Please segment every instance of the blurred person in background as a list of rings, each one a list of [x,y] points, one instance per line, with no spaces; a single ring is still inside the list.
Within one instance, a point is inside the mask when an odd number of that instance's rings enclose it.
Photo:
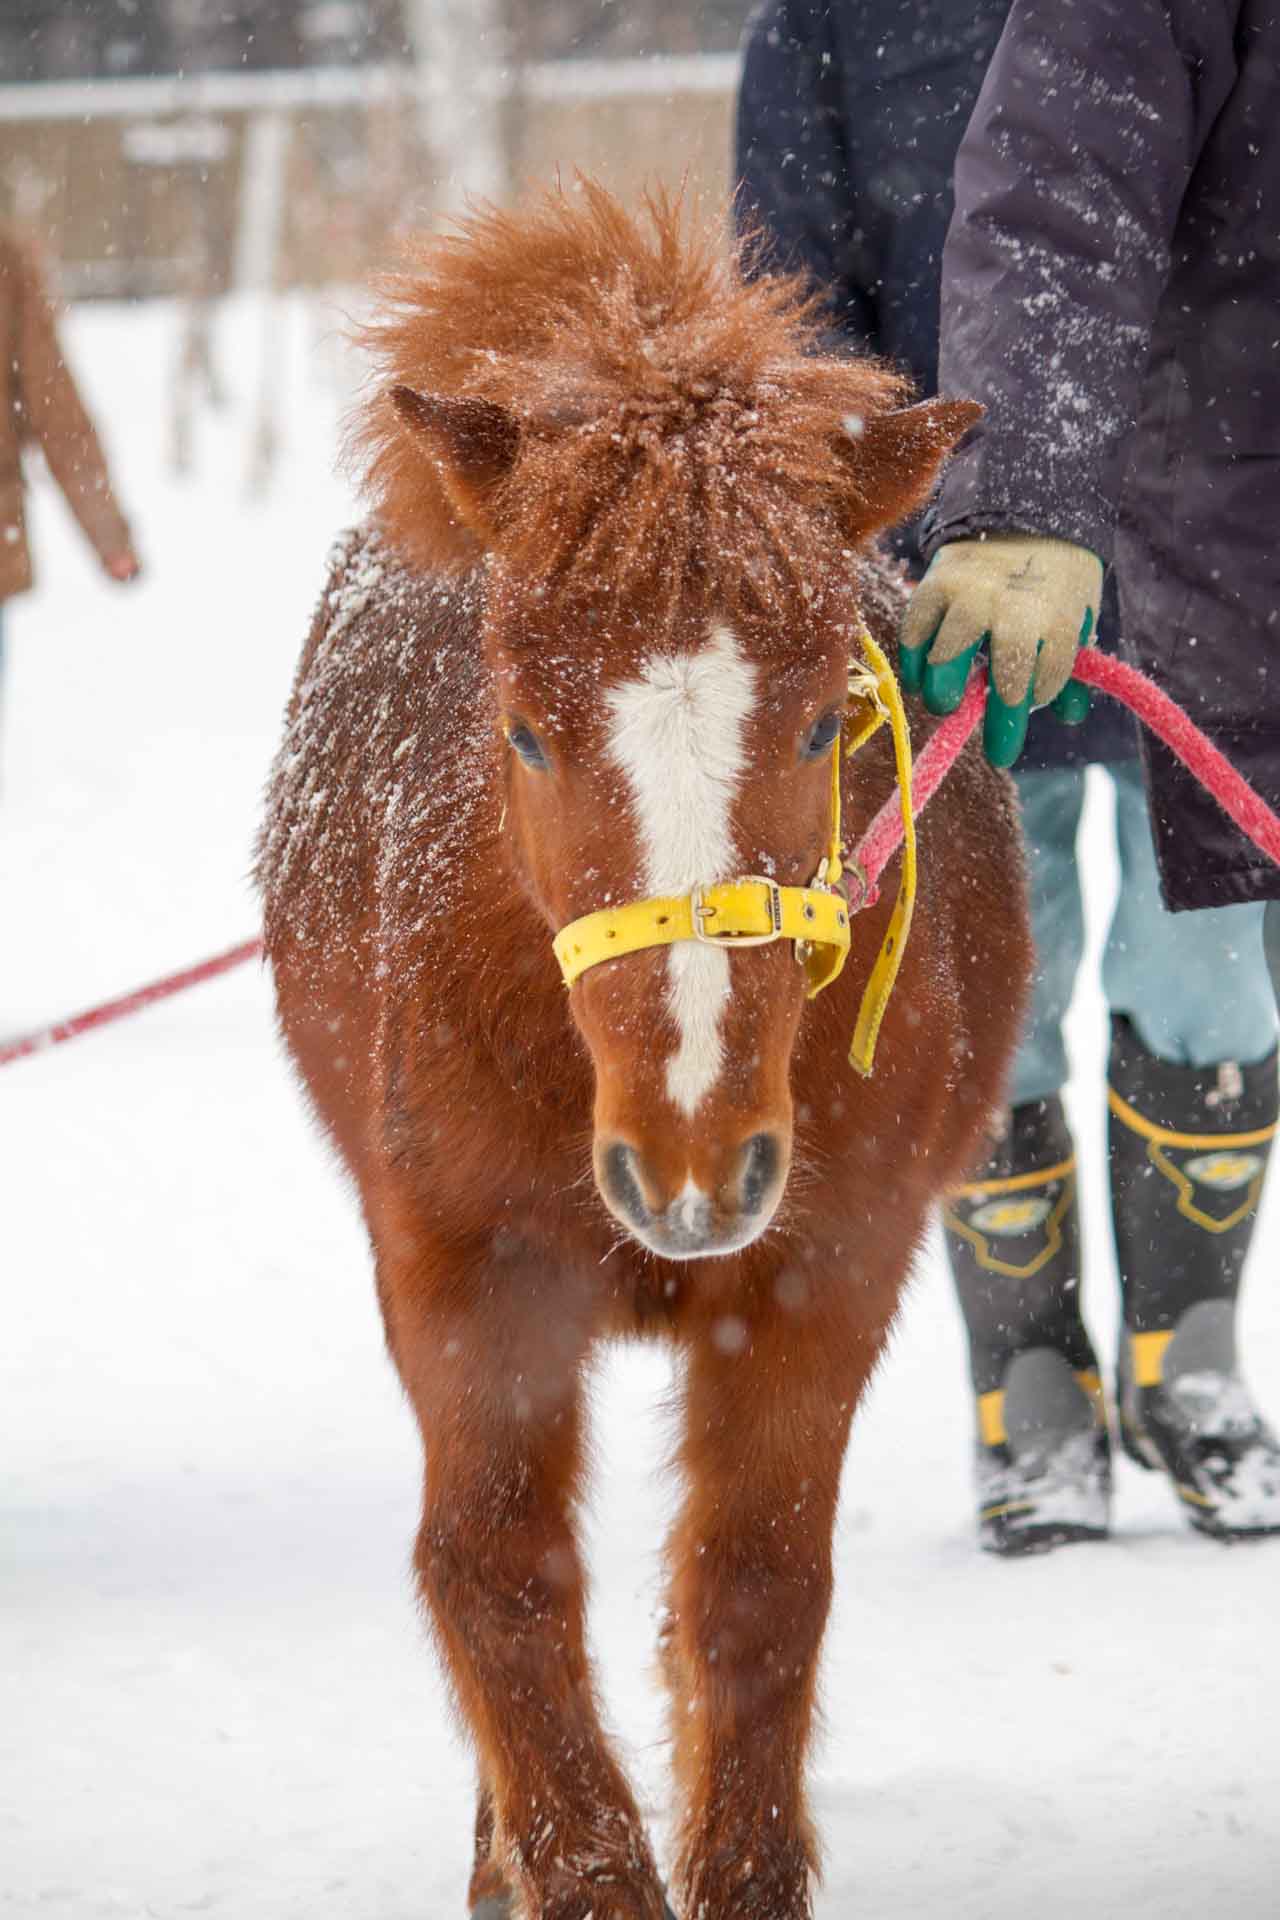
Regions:
[[[25,522],[23,456],[29,445],[38,444],[48,467],[109,577],[120,584],[135,580],[140,570],[128,525],[114,495],[100,442],[69,370],[59,341],[53,308],[45,289],[34,245],[16,228],[0,221],[0,698],[2,687],[7,602],[33,585],[33,573]]]
[[[1032,714],[1030,691],[988,703],[988,755],[1016,772],[1029,853],[1032,920],[1040,963],[1001,1136],[989,1162],[946,1208],[945,1241],[967,1333],[976,1412],[979,1539],[1005,1555],[1107,1533],[1111,1482],[1109,1423],[1097,1357],[1083,1318],[1075,1152],[1060,1096],[1069,1072],[1061,1031],[1084,947],[1076,844],[1088,762],[1105,764],[1114,786],[1121,886],[1101,970],[1112,1022],[1109,1174],[1124,1318],[1118,1388],[1122,1439],[1133,1456],[1170,1474],[1194,1524],[1221,1537],[1280,1529],[1280,1452],[1238,1377],[1234,1309],[1277,1120],[1275,1009],[1262,946],[1262,911],[1248,885],[1219,888],[1208,911],[1173,915],[1164,904],[1133,723],[1062,676],[1052,690],[1058,712]],[[1011,10],[1006,0],[764,0],[749,27],[736,134],[741,222],[764,228],[769,265],[806,272],[828,296],[833,339],[894,359],[928,396],[939,389],[939,289],[957,153]],[[1062,223],[1027,188],[1015,239],[997,226],[1039,154],[1034,123],[1079,90],[1056,93],[1026,53],[993,108],[989,81],[970,137],[970,205],[961,210],[967,279],[958,349],[942,367],[947,391],[983,400],[1014,395],[967,439],[943,490],[941,529],[931,536],[1022,562],[1028,533],[1051,580],[1078,594],[1071,640],[1101,622],[1101,644],[1116,645],[1126,565],[1103,583],[1104,538],[1064,522],[1052,499],[1060,464],[1046,454],[1048,420],[1067,447],[1091,439],[1079,365],[1062,375],[1063,314],[1041,260],[1044,244],[1065,233],[1081,247],[1075,284],[1087,304],[1095,272],[1121,323],[1143,245],[1167,261],[1167,237],[1130,228],[1121,195],[1081,213],[1078,191],[1061,192]],[[986,616],[975,612],[953,662],[907,653],[902,678],[938,712],[957,706]],[[1095,108],[1090,128],[1114,140],[1102,173],[1123,181],[1141,112]],[[1110,98],[1128,82],[1097,75],[1102,18],[1080,26],[1072,13],[1076,80]],[[1178,116],[1155,158],[1169,180],[1134,199],[1167,205],[1194,84],[1186,63]],[[931,634],[946,605],[933,599],[936,571],[914,604]],[[914,576],[924,570],[918,525],[895,542]],[[1060,185],[1075,172],[1066,122],[1054,130]],[[1040,481],[1020,503],[1021,476],[1030,461]],[[1164,106],[1170,63],[1167,47],[1155,94]],[[1008,123],[1025,135],[1013,149],[998,144]],[[1119,272],[1104,263],[1119,238]],[[1128,339],[1123,365],[1142,364]]]

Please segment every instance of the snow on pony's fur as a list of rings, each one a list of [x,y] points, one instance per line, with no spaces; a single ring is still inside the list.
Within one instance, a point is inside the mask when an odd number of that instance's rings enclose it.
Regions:
[[[868,969],[886,930],[893,888],[858,916],[849,966],[811,1007],[789,943],[744,953],[687,941],[594,966],[566,993],[550,944],[555,930],[601,905],[754,872],[805,886],[829,846],[833,739],[860,617],[890,650],[902,578],[867,537],[916,505],[974,408],[940,400],[909,408],[891,370],[822,352],[817,310],[796,282],[757,278],[660,196],[634,218],[590,185],[512,213],[482,212],[424,246],[367,334],[378,375],[355,432],[375,521],[342,541],[299,668],[260,843],[259,876],[282,1029],[301,1078],[361,1195],[390,1349],[423,1431],[425,1475],[416,1569],[443,1662],[477,1753],[479,1800],[471,1900],[534,1920],[664,1920],[663,1893],[639,1808],[599,1720],[587,1643],[577,1512],[586,1467],[586,1375],[602,1340],[645,1334],[678,1347],[683,1505],[669,1543],[665,1646],[678,1802],[672,1901],[682,1920],[809,1920],[816,1853],[803,1776],[832,1577],[832,1530],[848,1425],[884,1344],[929,1209],[977,1155],[1016,1033],[1029,958],[1010,785],[969,751],[921,829],[922,875],[913,931],[869,1083],[841,1069]],[[893,749],[882,731],[842,771],[844,823],[856,837],[893,789]]]
[[[516,212],[486,209],[422,244],[415,264],[382,283],[387,311],[363,335],[378,374],[378,394],[357,423],[352,442],[380,520],[403,551],[435,569],[465,569],[495,539],[506,562],[529,580],[591,580],[605,568],[621,590],[650,590],[661,573],[660,602],[671,609],[696,581],[731,619],[739,607],[770,608],[814,588],[836,552],[863,539],[870,525],[903,518],[919,501],[919,466],[902,460],[904,434],[887,420],[910,397],[907,384],[879,361],[820,353],[822,303],[797,279],[751,274],[753,245],[727,253],[716,231],[698,232],[678,201],[652,196],[638,219],[588,181],[572,197],[557,193]],[[481,541],[459,512],[424,439],[406,435],[385,395],[399,389],[492,406],[519,425],[518,450]],[[946,422],[919,420],[916,431],[942,450],[954,436]]]

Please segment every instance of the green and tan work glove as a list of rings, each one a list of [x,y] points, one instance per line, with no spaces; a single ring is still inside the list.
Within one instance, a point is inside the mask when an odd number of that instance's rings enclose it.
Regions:
[[[1064,540],[1010,532],[960,540],[940,548],[908,605],[900,636],[900,679],[905,692],[921,692],[931,713],[947,714],[959,707],[973,660],[984,643],[989,643],[991,676],[984,721],[984,749],[996,767],[1011,767],[1023,749],[1031,709],[1049,704],[1066,724],[1080,724],[1088,713],[1089,689],[1070,678],[1077,650],[1089,643],[1095,631],[1103,577],[1103,565],[1091,551]]]

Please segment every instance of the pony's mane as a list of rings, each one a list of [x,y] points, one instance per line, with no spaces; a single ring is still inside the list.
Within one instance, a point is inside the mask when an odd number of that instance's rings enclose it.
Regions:
[[[452,509],[430,446],[403,421],[387,397],[395,386],[448,399],[480,400],[502,409],[520,425],[518,454],[495,502],[496,548],[526,580],[571,586],[606,577],[614,590],[650,594],[655,615],[672,612],[691,590],[765,611],[814,591],[838,553],[888,516],[876,510],[876,472],[858,472],[859,424],[909,398],[906,383],[875,359],[822,352],[823,305],[799,278],[765,274],[753,242],[726,250],[723,223],[695,224],[680,201],[657,193],[633,217],[597,185],[584,181],[511,211],[483,208],[420,243],[407,269],[381,283],[382,311],[362,335],[376,372],[351,440],[378,522],[416,565],[451,571],[474,564],[480,549]]]

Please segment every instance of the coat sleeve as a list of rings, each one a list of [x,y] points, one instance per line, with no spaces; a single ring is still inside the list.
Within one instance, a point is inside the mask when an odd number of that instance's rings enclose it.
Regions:
[[[943,262],[941,380],[943,391],[981,400],[988,410],[950,466],[926,526],[926,549],[986,530],[1021,530],[1056,535],[1111,559],[1124,438],[1135,420],[1156,310],[1166,279],[1180,210],[1201,147],[1236,77],[1234,33],[1237,0],[1016,0],[956,161],[956,204]]]
[[[131,548],[131,531],[113,494],[102,448],[60,348],[53,311],[34,258],[24,247],[18,283],[20,314],[17,333],[16,376],[19,428],[24,439],[38,441],[49,468],[87,538],[104,561]]]
[[[831,40],[828,0],[766,0],[752,18],[746,39],[736,122],[736,215],[739,231],[761,230],[766,240],[765,260],[775,270],[804,272],[829,295],[834,326],[842,338],[874,346],[877,335],[876,301],[871,286],[853,279],[848,268],[856,199],[839,102],[839,65]]]

